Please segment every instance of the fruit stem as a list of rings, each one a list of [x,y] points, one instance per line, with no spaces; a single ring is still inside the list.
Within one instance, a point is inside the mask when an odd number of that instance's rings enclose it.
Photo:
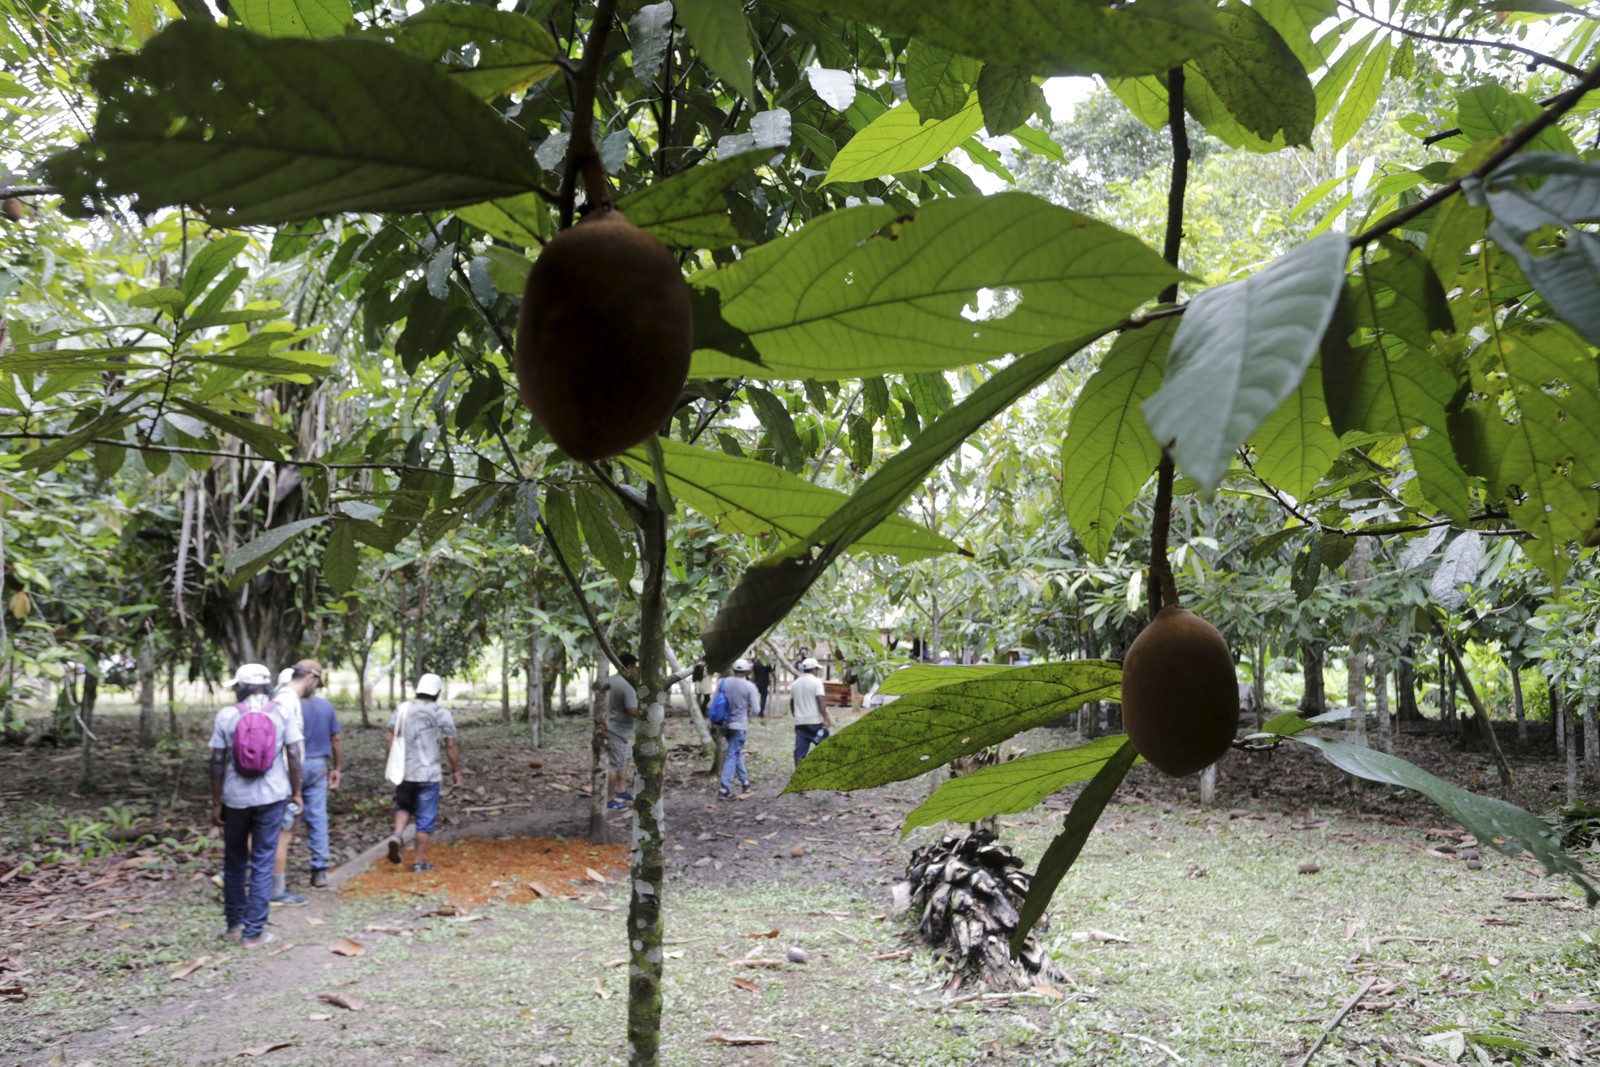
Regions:
[[[598,0],[594,17],[591,23],[575,85],[571,136],[560,193],[561,225],[563,229],[572,225],[575,207],[577,178],[581,173],[587,202],[594,208],[611,206],[611,193],[603,163],[593,137],[593,121],[599,77],[604,64],[606,41],[616,14],[616,0]]]
[[[1158,470],[1157,491],[1152,525],[1148,591],[1149,604],[1152,616],[1164,607],[1181,606],[1174,577],[1168,557],[1168,546],[1175,468],[1171,456],[1164,451]]]
[[[1187,134],[1183,67],[1175,67],[1167,73],[1168,101],[1168,119],[1172,149],[1172,162],[1168,199],[1168,210],[1163,253],[1167,262],[1177,268],[1183,233],[1183,219],[1189,161],[1191,153]],[[1179,597],[1168,557],[1168,546],[1175,467],[1170,453],[1164,448],[1158,470],[1158,482],[1152,526],[1150,563],[1147,595],[1152,618],[1161,608],[1179,606]],[[1176,280],[1159,295],[1160,302],[1168,304],[1176,302],[1179,290]]]

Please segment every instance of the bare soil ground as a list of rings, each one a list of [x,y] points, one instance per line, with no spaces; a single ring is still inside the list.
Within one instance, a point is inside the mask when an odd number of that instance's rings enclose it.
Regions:
[[[676,1064],[1258,1063],[1296,1064],[1326,1031],[1313,1063],[1600,1063],[1600,958],[1593,915],[1569,886],[1541,878],[1532,863],[1481,853],[1427,801],[1402,791],[1359,787],[1309,752],[1231,753],[1221,769],[1217,805],[1202,810],[1193,787],[1138,767],[1061,887],[1046,944],[1071,978],[1059,992],[946,1001],[940,967],[887,916],[890,889],[912,848],[938,831],[899,836],[900,817],[927,792],[925,782],[860,793],[783,796],[792,733],[785,721],[757,722],[750,756],[757,789],[737,802],[717,802],[684,720],[671,720],[664,1061]],[[446,797],[436,877],[360,863],[385,833],[389,796],[381,781],[382,731],[349,731],[346,784],[332,807],[342,890],[313,893],[309,906],[273,911],[274,946],[251,954],[219,942],[218,851],[205,824],[204,714],[184,718],[188,738],[170,759],[136,750],[113,718],[93,794],[74,795],[77,753],[0,751],[0,1064],[195,1064],[250,1057],[277,1064],[596,1064],[625,1062],[625,880],[616,874],[616,851],[588,846],[586,723],[556,722],[537,756],[518,727],[462,714],[467,787]],[[1494,791],[1493,765],[1441,736],[1402,737],[1398,753],[1463,786]],[[1001,836],[1033,865],[1072,799],[1057,795],[1036,811],[1005,819]],[[1513,751],[1521,802],[1539,811],[1555,803],[1561,768],[1542,751]],[[1072,743],[1071,734],[1041,730],[1020,740],[1035,750]],[[611,819],[613,842],[627,844],[628,816]],[[119,823],[154,836],[110,842]],[[805,950],[806,964],[785,960],[789,945]]]

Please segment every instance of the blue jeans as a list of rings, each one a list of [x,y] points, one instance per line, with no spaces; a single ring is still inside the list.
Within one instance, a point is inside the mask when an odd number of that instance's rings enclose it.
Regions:
[[[741,783],[747,785],[749,781],[749,776],[744,764],[743,752],[747,734],[746,730],[730,730],[724,730],[728,741],[728,749],[723,763],[720,786],[723,791],[730,791],[735,774]]]
[[[794,758],[797,762],[802,760],[812,748],[828,735],[828,731],[821,723],[812,725],[798,725],[794,727],[795,735]]]
[[[328,757],[307,757],[302,764],[302,791],[305,805],[303,815],[306,826],[311,854],[311,866],[313,870],[326,869],[329,865],[329,843],[327,810],[328,788]]]
[[[223,868],[225,921],[228,928],[242,927],[244,939],[253,939],[261,935],[266,925],[273,885],[273,872],[276,847],[288,800],[242,808],[224,806],[224,863]]]

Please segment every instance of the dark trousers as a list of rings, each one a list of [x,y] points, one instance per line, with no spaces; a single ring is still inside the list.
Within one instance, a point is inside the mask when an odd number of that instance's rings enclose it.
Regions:
[[[267,922],[276,848],[288,800],[242,808],[224,806],[224,854],[223,879],[225,920],[228,928],[242,927],[244,939],[253,939],[261,935]]]

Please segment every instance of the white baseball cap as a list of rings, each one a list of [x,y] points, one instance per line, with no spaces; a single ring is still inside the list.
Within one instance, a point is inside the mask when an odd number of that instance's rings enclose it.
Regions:
[[[248,684],[271,685],[273,681],[272,674],[266,666],[254,663],[240,665],[234,677],[223,684],[230,687]]]
[[[742,658],[735,660],[732,666],[732,670],[736,673],[745,673],[750,672],[752,668],[751,663],[748,659]]]
[[[442,692],[442,679],[435,673],[426,673],[421,676],[416,684],[414,691],[417,695],[432,696],[439,696]]]
[[[804,659],[800,665],[802,671],[811,671],[820,669],[820,664],[818,660],[812,657],[808,657]]]

